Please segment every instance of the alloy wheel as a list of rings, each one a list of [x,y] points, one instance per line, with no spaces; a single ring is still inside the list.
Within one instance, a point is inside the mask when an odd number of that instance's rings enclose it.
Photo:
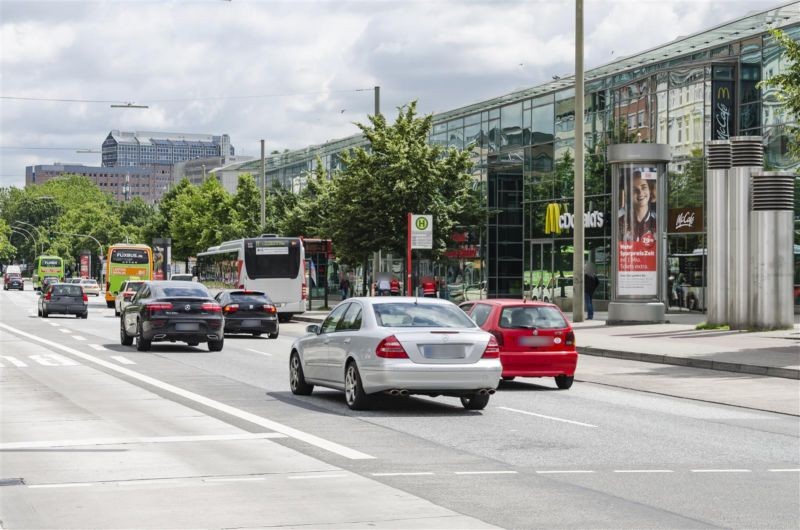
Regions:
[[[352,364],[348,366],[345,376],[345,392],[346,402],[351,405],[355,402],[356,396],[358,389],[358,383],[353,365]]]

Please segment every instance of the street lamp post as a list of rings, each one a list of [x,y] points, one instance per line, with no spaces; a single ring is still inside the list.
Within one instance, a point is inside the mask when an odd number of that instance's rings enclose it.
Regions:
[[[76,237],[80,237],[89,238],[96,242],[98,246],[99,250],[99,259],[102,264],[103,252],[103,248],[99,241],[94,237],[90,235],[86,234],[69,233],[54,231],[49,231],[56,234]]]
[[[28,230],[20,226],[16,225],[12,225],[12,228],[14,228],[18,231],[23,231],[30,235],[34,242],[34,252],[35,254],[39,245],[35,235]],[[43,244],[42,246],[42,254],[43,252]]]
[[[44,254],[44,244],[46,239],[46,234],[44,235],[42,234],[42,230],[41,228],[29,223],[17,220],[16,223],[20,223],[30,227],[36,230],[39,236],[39,240],[41,244],[41,253]],[[49,246],[49,241],[48,244]]]
[[[14,233],[22,235],[30,244],[31,241],[31,237],[25,233],[17,229],[18,228],[11,227],[11,230],[12,234]],[[34,239],[33,241],[34,247],[34,254],[36,253],[35,248],[36,244]],[[34,258],[35,260],[35,255]]]

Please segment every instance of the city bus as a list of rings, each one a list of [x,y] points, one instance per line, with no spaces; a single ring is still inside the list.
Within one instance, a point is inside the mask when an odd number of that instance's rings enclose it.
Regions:
[[[211,289],[241,289],[265,292],[278,309],[279,320],[283,322],[290,320],[293,315],[306,312],[307,288],[305,280],[305,253],[302,239],[298,237],[281,237],[270,235],[263,235],[256,238],[241,239],[225,242],[197,255],[195,274],[199,281]]]
[[[32,282],[34,290],[41,290],[41,285],[43,280],[48,277],[57,277],[59,282],[63,282],[65,278],[63,259],[57,256],[42,255],[35,259],[32,275]]]
[[[115,308],[115,298],[123,282],[127,280],[151,280],[153,276],[153,255],[152,250],[149,246],[142,244],[129,244],[120,243],[109,246],[106,262],[106,271],[105,298],[108,308]]]

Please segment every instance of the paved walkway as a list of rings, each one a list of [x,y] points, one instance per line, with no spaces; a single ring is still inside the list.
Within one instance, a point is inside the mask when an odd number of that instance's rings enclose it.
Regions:
[[[705,320],[704,314],[694,312],[672,313],[667,315],[668,323],[662,324],[626,326],[606,326],[607,313],[596,312],[594,320],[574,324],[579,352],[584,355],[589,355],[751,374],[794,379],[800,379],[800,316],[796,315],[794,328],[789,330],[766,332],[723,331],[717,330],[697,330],[695,326]],[[293,317],[298,321],[321,323],[328,311],[315,310]]]

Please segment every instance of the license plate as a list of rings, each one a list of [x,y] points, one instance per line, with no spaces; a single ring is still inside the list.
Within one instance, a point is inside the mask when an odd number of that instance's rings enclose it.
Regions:
[[[243,320],[242,322],[242,326],[245,327],[256,327],[260,326],[260,321],[258,320]]]
[[[465,346],[453,344],[446,345],[438,344],[432,345],[421,345],[420,348],[424,357],[431,359],[461,359],[465,358]]]
[[[552,337],[536,336],[526,336],[518,339],[519,344],[527,346],[543,346],[552,344]]]
[[[175,327],[176,331],[195,331],[199,330],[199,324],[195,323],[178,323]]]

